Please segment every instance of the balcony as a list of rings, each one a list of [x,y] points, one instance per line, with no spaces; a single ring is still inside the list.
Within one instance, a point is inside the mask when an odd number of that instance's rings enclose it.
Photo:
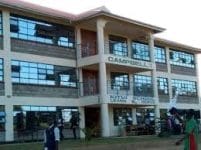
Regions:
[[[153,90],[152,85],[147,85],[137,86],[137,84],[133,84],[133,82],[129,82],[129,83],[123,85],[123,83],[117,84],[113,84],[114,82],[108,79],[106,87],[107,89],[107,93],[106,98],[107,96],[107,102],[110,104],[120,104],[135,105],[139,105],[146,106],[153,105],[155,104],[155,100],[153,97]],[[99,90],[97,82],[92,82],[88,83],[80,83],[80,96],[81,98],[86,97],[93,97],[95,101],[99,103]]]

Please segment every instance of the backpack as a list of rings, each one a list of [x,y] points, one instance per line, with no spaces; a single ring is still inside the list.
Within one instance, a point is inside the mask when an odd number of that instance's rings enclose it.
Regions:
[[[49,148],[48,149],[48,150],[50,149],[54,149],[56,146],[55,136],[54,131],[54,127],[53,127],[46,129],[46,130],[45,134],[46,132],[46,140],[45,147]]]

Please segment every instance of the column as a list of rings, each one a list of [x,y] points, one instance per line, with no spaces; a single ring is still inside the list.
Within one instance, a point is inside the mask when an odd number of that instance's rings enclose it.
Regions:
[[[97,43],[99,58],[99,88],[100,94],[101,112],[101,119],[102,135],[103,137],[107,137],[110,136],[109,116],[109,110],[107,102],[107,96],[106,98],[107,92],[107,86],[106,69],[106,65],[104,59],[104,29],[106,22],[105,20],[100,19],[98,20],[97,21]]]
[[[149,36],[149,46],[150,50],[151,62],[153,63],[154,67],[154,68],[151,73],[152,75],[153,90],[153,94],[155,101],[155,109],[154,107],[155,111],[155,118],[160,118],[160,113],[159,104],[158,93],[157,80],[156,67],[155,63],[154,48],[154,38],[152,33],[150,33]]]
[[[5,127],[6,132],[5,135],[7,143],[9,141],[13,141],[14,139],[14,135],[13,120],[13,105],[6,104],[8,105],[5,105],[6,120]]]
[[[197,54],[196,53],[194,58],[195,60],[196,78],[197,76],[197,86],[198,100],[200,111],[200,117],[201,115],[201,90],[200,86],[199,86],[201,82],[200,81],[199,76],[201,76],[201,71],[200,73],[201,69],[197,66],[200,65],[201,65],[201,62],[198,62],[198,61],[201,57],[200,53],[199,55]]]
[[[10,32],[10,13],[6,11],[4,11],[2,12],[3,20],[3,49],[6,53],[6,55],[4,57],[4,74],[5,90],[5,94],[9,99],[12,95],[12,88],[11,71],[11,49]]]
[[[76,54],[77,56],[77,60],[81,58],[81,30],[79,26],[77,26],[76,29],[76,42],[77,40],[76,45],[77,50]]]
[[[137,125],[137,115],[136,108],[132,108],[132,115],[133,125]]]
[[[82,130],[83,129],[85,128],[85,108],[83,107],[79,107],[80,119],[79,123],[80,131],[80,138],[85,138],[85,135]]]
[[[173,98],[172,88],[171,79],[171,68],[169,54],[169,48],[167,47],[165,47],[166,55],[166,62],[167,60],[166,64],[167,62],[168,74],[168,86],[169,92],[168,90],[169,94],[169,99]]]

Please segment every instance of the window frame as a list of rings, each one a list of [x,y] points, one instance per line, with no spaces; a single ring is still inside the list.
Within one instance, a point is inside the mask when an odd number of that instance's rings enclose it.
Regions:
[[[75,49],[75,32],[73,28],[69,26],[68,27],[66,26],[53,23],[49,23],[49,22],[33,18],[29,17],[22,16],[14,14],[11,14],[10,19],[11,34],[11,38],[14,38],[18,39],[23,40],[40,43],[57,46],[66,48]],[[66,31],[65,36],[59,36],[59,34],[64,33],[62,32]],[[57,40],[57,44],[56,42],[55,44],[53,39]],[[62,40],[63,37],[67,38],[64,40]],[[38,30],[36,29],[36,25],[39,29]],[[61,29],[59,32],[56,30]],[[37,34],[41,35],[39,36],[35,35]],[[52,32],[52,33],[50,32],[51,30]],[[44,26],[46,27],[41,27]],[[48,33],[49,35],[46,34]],[[57,39],[59,39],[60,37],[60,40]],[[65,43],[67,44],[62,44]],[[24,26],[23,24],[24,22]],[[13,32],[12,30],[13,28]]]
[[[170,59],[170,64],[172,65],[184,67],[195,69],[196,66],[195,61],[195,55],[193,53],[189,53],[184,51],[180,51],[175,49],[170,49],[169,55]],[[189,58],[190,62],[188,63],[187,63],[183,61],[187,61]],[[173,59],[178,59],[177,61]],[[173,58],[174,57],[176,58]]]
[[[168,78],[161,77],[157,77],[157,81],[158,93],[160,95],[169,95],[169,89],[168,82]],[[164,91],[167,90],[167,92]],[[159,88],[162,87],[164,88]]]
[[[178,88],[177,84],[178,86],[179,84],[179,88],[183,88],[181,89],[183,90],[179,89],[179,96],[195,97],[199,96],[198,95],[197,86],[197,82],[195,81],[183,80],[177,79],[173,79],[171,80],[172,92],[176,92],[174,91],[176,87],[177,88]],[[188,86],[192,85],[190,86],[192,86],[192,88]],[[191,84],[189,84],[190,82]],[[176,82],[178,83],[175,83]]]
[[[129,78],[129,74],[127,73],[113,72],[111,72],[111,89],[116,90],[114,89],[121,90],[129,90],[130,88]],[[114,79],[114,77],[118,77],[119,78],[118,80]],[[124,85],[119,85],[119,84],[123,84]],[[126,80],[127,77],[127,82]],[[121,78],[123,79],[120,79]]]
[[[147,75],[135,74],[133,76],[133,82],[134,82],[133,86],[133,90],[134,96],[152,97],[153,97],[153,84],[152,77]],[[147,91],[144,91],[145,90]]]
[[[161,63],[166,64],[167,63],[166,56],[166,51],[164,47],[158,46],[154,46],[154,50],[155,62],[157,63]],[[160,54],[159,52],[160,49]],[[158,57],[159,56],[161,57]]]
[[[115,55],[124,57],[128,57],[128,46],[127,39],[122,37],[111,35],[109,35],[109,47],[110,53]],[[115,45],[116,43],[118,48],[116,49],[115,50]],[[120,51],[119,49],[120,47]],[[115,53],[116,52],[118,53]]]
[[[147,43],[138,41],[132,41],[131,43],[132,57],[134,59],[139,60],[146,61],[150,62],[151,61],[150,50],[149,45]],[[138,55],[137,53],[137,47],[136,49],[137,43],[140,48],[139,53]],[[147,53],[147,55],[145,56],[142,54]],[[147,47],[147,49],[144,48]],[[143,46],[143,50],[142,48]]]

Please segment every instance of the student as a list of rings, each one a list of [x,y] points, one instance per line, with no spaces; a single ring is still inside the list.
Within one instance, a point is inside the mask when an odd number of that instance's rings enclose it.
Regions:
[[[78,125],[77,122],[78,121],[76,116],[74,115],[76,114],[73,114],[70,120],[71,126],[71,128],[73,132],[74,139],[76,139],[77,138],[76,133],[76,129]]]
[[[198,150],[198,126],[197,122],[194,118],[194,110],[192,109],[190,109],[187,114],[187,120],[185,126],[185,136],[180,140],[175,143],[178,145],[184,140],[184,150]]]
[[[57,122],[55,121],[50,121],[49,123],[49,127],[45,130],[44,137],[44,142],[45,150],[59,150],[58,144],[60,140],[60,136],[59,129],[57,126]]]
[[[58,120],[58,126],[60,133],[60,140],[63,140],[64,138],[63,131],[64,125],[63,118],[61,116]]]

